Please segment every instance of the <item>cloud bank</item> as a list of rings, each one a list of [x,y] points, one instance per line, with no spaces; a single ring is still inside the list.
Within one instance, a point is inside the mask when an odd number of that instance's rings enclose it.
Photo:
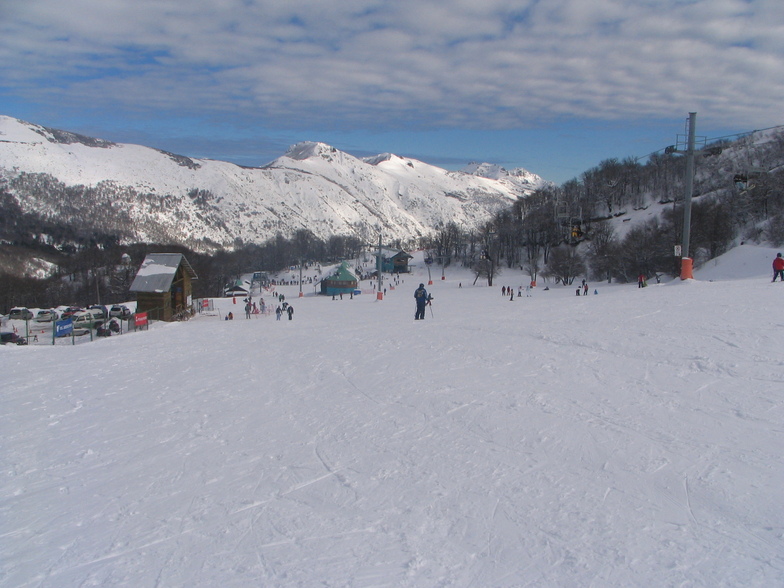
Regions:
[[[784,94],[784,13],[779,0],[483,0],[396,0],[294,0],[135,0],[35,0],[0,8],[0,70],[6,95],[61,107],[166,113],[217,120],[253,120],[272,128],[361,129],[420,128],[525,128],[567,118],[611,121],[680,118],[688,111],[699,111],[703,120],[738,128],[781,123],[781,98]]]

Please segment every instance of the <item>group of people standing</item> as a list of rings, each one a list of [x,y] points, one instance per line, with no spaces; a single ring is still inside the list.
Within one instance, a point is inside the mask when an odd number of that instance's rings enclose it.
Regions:
[[[275,312],[276,316],[276,320],[281,320],[281,316],[285,313],[288,317],[288,321],[293,319],[294,309],[289,303],[285,301],[285,297],[282,293],[278,296],[278,300],[280,303],[276,308]]]
[[[502,296],[510,296],[510,300],[513,300],[515,296],[514,293],[514,289],[511,287],[503,286],[501,290]],[[526,286],[525,290],[526,294],[526,297],[531,297],[531,286]],[[517,292],[517,297],[522,297],[523,287],[519,285]],[[459,286],[462,287],[462,284]]]
[[[275,312],[276,314],[276,320],[281,320],[281,316],[285,313],[288,317],[288,320],[292,320],[294,312],[293,306],[286,302],[283,303],[283,304],[277,307]]]
[[[253,314],[266,314],[267,308],[264,298],[260,299],[260,307],[253,301],[251,296],[243,300],[246,319],[250,319]],[[282,294],[279,295],[275,294],[275,296],[278,300],[279,304],[275,310],[276,320],[281,320],[282,315],[287,315],[289,320],[293,320],[294,309],[289,303],[285,301],[285,296]],[[226,315],[225,320],[234,320],[233,312],[230,312]]]

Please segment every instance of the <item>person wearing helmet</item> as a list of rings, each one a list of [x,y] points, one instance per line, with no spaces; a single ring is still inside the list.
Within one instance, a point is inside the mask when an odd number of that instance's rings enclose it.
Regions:
[[[415,320],[424,320],[425,316],[425,308],[430,299],[430,297],[427,292],[422,282],[415,291],[414,296],[416,303],[416,307]]]

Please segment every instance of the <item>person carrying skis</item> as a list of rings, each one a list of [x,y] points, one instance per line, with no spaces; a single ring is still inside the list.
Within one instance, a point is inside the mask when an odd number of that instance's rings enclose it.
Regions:
[[[415,320],[424,320],[425,316],[425,308],[432,298],[427,292],[422,282],[415,291],[414,296],[416,303],[416,307]]]
[[[775,282],[777,277],[780,277],[782,282],[784,282],[784,257],[782,257],[782,253],[779,252],[774,260],[772,265],[774,272],[774,274],[772,282]]]

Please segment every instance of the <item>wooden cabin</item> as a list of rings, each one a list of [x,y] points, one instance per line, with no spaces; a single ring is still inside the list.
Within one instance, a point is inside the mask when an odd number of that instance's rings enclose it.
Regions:
[[[191,307],[192,298],[192,281],[198,278],[187,259],[181,254],[169,253],[154,253],[146,256],[140,267],[130,288],[131,292],[136,294],[137,300],[137,312],[147,312],[150,319],[155,320],[172,321],[175,314]]]
[[[400,250],[400,251],[391,257],[390,257],[388,262],[391,266],[390,272],[395,273],[409,273],[408,261],[414,257],[404,251]]]
[[[411,255],[402,250],[391,249],[384,247],[380,248],[381,262],[381,271],[385,273],[409,273],[409,260],[413,258]],[[379,253],[378,251],[374,254],[378,257]]]

